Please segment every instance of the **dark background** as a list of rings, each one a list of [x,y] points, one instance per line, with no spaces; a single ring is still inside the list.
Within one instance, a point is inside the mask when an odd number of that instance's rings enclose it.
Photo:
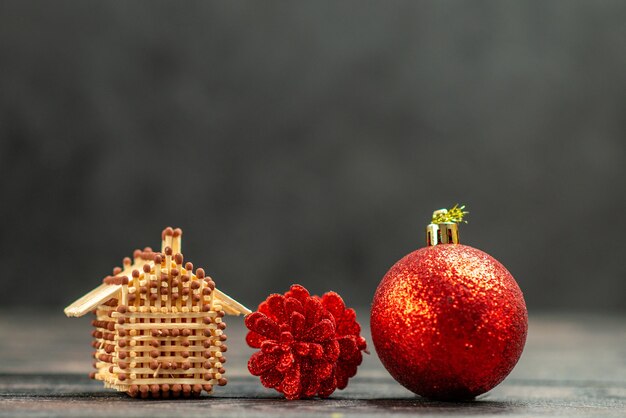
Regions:
[[[205,268],[221,289],[252,307],[272,292],[281,292],[297,281],[316,293],[336,289],[350,305],[367,307],[381,277],[396,260],[424,244],[424,229],[433,210],[459,202],[468,205],[471,223],[462,227],[462,241],[494,255],[509,268],[523,289],[530,311],[626,311],[626,3],[620,1],[446,2],[149,2],[0,2],[0,306],[61,308],[92,288],[136,247],[158,246],[163,226],[182,226],[184,256]]]

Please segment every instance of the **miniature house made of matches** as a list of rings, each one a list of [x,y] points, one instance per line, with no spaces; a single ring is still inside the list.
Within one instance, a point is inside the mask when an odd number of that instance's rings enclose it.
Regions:
[[[115,267],[112,275],[104,278],[102,284],[66,308],[64,313],[70,317],[79,317],[91,311],[97,316],[92,324],[96,329],[92,332],[96,372],[91,372],[90,377],[104,382],[105,387],[123,391],[134,397],[198,396],[204,391],[211,393],[214,385],[226,385],[224,364],[226,359],[223,353],[227,351],[224,318],[225,314],[237,315],[251,313],[248,309],[215,288],[215,284],[200,267],[194,271],[191,263],[184,264],[181,249],[182,230],[169,227],[163,231],[161,253],[154,252],[148,247],[134,251],[134,259],[124,258],[122,267]]]

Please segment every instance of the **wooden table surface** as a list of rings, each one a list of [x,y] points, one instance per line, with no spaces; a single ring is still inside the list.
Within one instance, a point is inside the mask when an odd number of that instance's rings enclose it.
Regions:
[[[89,380],[87,375],[91,368],[90,351],[90,318],[68,319],[60,312],[31,313],[0,312],[0,416],[14,417],[21,416],[157,417],[304,416],[323,416],[338,418],[346,416],[407,415],[432,416],[471,416],[492,415],[529,417],[552,416],[577,417],[626,417],[626,316],[558,315],[531,316],[528,341],[523,356],[513,372],[501,385],[471,402],[454,403],[434,402],[416,396],[395,382],[385,371],[373,350],[345,390],[336,392],[327,400],[286,401],[280,398],[276,392],[263,388],[257,379],[247,373],[246,362],[252,350],[245,348],[243,318],[228,317],[229,352],[227,368],[228,386],[216,388],[214,395],[191,400],[139,400],[103,388],[101,382]],[[366,331],[369,327],[365,320],[360,320]]]

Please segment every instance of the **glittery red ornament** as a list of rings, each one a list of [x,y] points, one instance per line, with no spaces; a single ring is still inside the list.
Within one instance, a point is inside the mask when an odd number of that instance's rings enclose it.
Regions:
[[[386,274],[375,293],[371,314],[371,329],[373,342],[379,357],[390,374],[406,388],[424,397],[443,400],[456,400],[469,399],[488,391],[498,384],[511,372],[521,355],[527,335],[527,311],[521,290],[508,270],[495,259],[480,250],[462,244],[440,244],[423,248],[409,254],[397,262]]]
[[[360,335],[360,326],[356,320],[355,310],[346,307],[341,297],[334,292],[328,292],[321,297],[311,296],[305,288],[299,285],[292,285],[290,290],[283,295],[273,294],[260,304],[258,311],[248,315],[244,321],[250,331],[247,335],[246,340],[250,347],[262,349],[252,355],[248,363],[248,369],[254,376],[260,376],[262,384],[284,394],[287,399],[298,399],[318,396],[324,398],[330,396],[336,388],[343,389],[347,386],[348,379],[354,376],[362,360],[362,353],[366,348],[366,342]]]

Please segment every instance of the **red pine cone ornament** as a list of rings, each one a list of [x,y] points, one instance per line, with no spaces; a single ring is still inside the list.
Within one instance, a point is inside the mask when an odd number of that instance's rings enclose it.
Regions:
[[[336,292],[328,292],[321,297],[311,296],[305,288],[299,285],[293,285],[284,295],[273,294],[260,304],[258,310],[245,317],[245,324],[250,331],[247,335],[246,340],[249,346],[260,350],[252,355],[248,363],[248,369],[254,376],[259,376],[263,386],[274,389],[284,394],[287,399],[299,399],[317,396],[324,398],[329,396],[337,389],[343,389],[347,386],[349,378],[353,377],[362,361],[362,351],[366,352],[366,341],[360,334],[360,326],[356,320],[355,310],[346,307],[341,297]]]

